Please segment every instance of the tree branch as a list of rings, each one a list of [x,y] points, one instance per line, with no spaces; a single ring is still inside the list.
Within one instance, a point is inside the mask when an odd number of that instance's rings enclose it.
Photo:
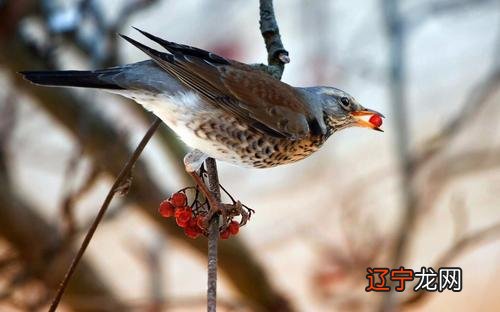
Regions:
[[[57,291],[55,296],[49,309],[50,312],[56,311],[57,307],[72,276],[75,270],[91,240],[98,226],[116,193],[120,193],[124,184],[129,184],[132,176],[132,170],[142,152],[154,133],[162,122],[157,117],[123,168],[110,189],[94,221],[88,231],[77,253],[73,259],[71,264],[60,286]],[[124,186],[128,189],[129,185]]]
[[[500,237],[500,222],[491,226],[478,231],[461,239],[445,252],[443,253],[434,266],[434,268],[445,267],[465,252],[466,250],[477,247],[482,244],[492,241]],[[432,293],[427,291],[420,291],[401,302],[401,306],[410,306],[420,302]]]
[[[266,46],[266,50],[268,51],[268,61],[267,72],[276,78],[281,79],[284,69],[285,64],[290,62],[288,51],[284,49],[275,16],[272,0],[260,0],[260,30]]]
[[[426,163],[446,147],[461,131],[465,126],[470,124],[471,120],[477,116],[488,101],[494,95],[500,84],[500,68],[496,68],[478,83],[468,95],[467,95],[461,110],[455,117],[447,123],[439,133],[426,140],[425,144],[422,144],[423,148],[411,158],[411,163],[412,171]]]
[[[219,217],[217,214],[210,222],[209,228],[208,245],[208,268],[207,273],[208,277],[207,286],[207,312],[216,312],[217,296],[217,272],[218,250],[219,226]],[[218,174],[216,165],[216,161],[212,158],[208,158],[205,162],[208,176],[208,188],[216,200],[220,202],[220,192]]]

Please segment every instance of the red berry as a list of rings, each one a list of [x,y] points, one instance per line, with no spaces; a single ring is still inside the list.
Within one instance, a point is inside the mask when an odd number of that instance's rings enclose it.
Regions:
[[[184,228],[185,233],[188,237],[193,238],[193,239],[198,237],[202,232],[200,228],[198,227],[196,218],[191,218],[188,222],[186,226]]]
[[[201,233],[197,230],[194,228],[190,226],[188,226],[184,228],[184,231],[187,236],[193,239],[197,238]]]
[[[205,216],[201,215],[199,215],[195,218],[197,226],[199,229],[203,229],[205,226]]]
[[[187,227],[189,227],[193,229],[193,230],[200,231],[200,229],[197,224],[197,217],[191,217],[188,223]]]
[[[377,128],[381,126],[382,124],[382,117],[380,115],[376,114],[375,114],[370,117],[369,122],[375,126]]]
[[[239,223],[235,221],[231,221],[231,222],[228,227],[228,229],[231,235],[236,235],[239,231],[239,227],[240,227]]]
[[[231,233],[230,233],[228,229],[226,229],[220,233],[220,238],[224,240],[229,238]]]
[[[178,193],[174,193],[171,197],[171,203],[177,208],[184,207],[187,203],[187,198],[185,194],[184,193],[176,192]]]
[[[166,218],[173,216],[175,212],[175,207],[167,200],[165,200],[161,202],[159,208],[159,212],[161,215],[162,216]]]
[[[191,210],[188,208],[179,208],[175,211],[176,223],[181,227],[186,227],[191,218],[192,214]]]
[[[179,227],[185,228],[187,226],[188,220],[178,219],[177,217],[176,222]]]
[[[185,207],[177,207],[175,210],[175,216],[176,218],[181,215],[187,211],[192,212],[191,207],[187,206],[183,206]]]

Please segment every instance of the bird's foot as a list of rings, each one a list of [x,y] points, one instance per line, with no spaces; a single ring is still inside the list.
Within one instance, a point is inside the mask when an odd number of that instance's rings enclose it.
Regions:
[[[222,203],[217,199],[214,196],[209,190],[202,178],[203,174],[203,168],[200,168],[200,176],[195,172],[188,172],[191,176],[195,182],[198,190],[202,193],[208,203],[209,208],[204,217],[203,224],[204,229],[208,229],[209,224],[212,219],[217,216],[215,215],[221,214],[225,218],[225,210]]]
[[[220,187],[229,198],[232,202],[232,204],[225,204],[226,208],[226,214],[229,218],[229,220],[226,220],[225,224],[229,224],[234,217],[241,217],[240,219],[239,226],[244,226],[250,219],[255,210],[254,210],[243,204],[239,200],[235,200],[233,196],[220,184],[219,185]]]
[[[203,165],[204,161],[209,157],[198,149],[194,149],[194,150],[185,155],[184,159],[183,159],[185,167],[186,172],[191,173],[189,174],[194,173],[200,169],[201,172]]]

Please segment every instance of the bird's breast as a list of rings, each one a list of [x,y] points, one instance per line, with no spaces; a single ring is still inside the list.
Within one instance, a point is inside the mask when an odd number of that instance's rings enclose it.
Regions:
[[[267,168],[294,162],[305,158],[319,149],[325,140],[318,137],[295,140],[270,136],[259,132],[246,126],[235,118],[230,116],[225,115],[215,120],[209,120],[199,123],[195,119],[189,126],[198,138],[208,141],[216,151],[208,154],[218,159],[227,161],[240,166],[260,168]]]
[[[201,151],[214,158],[240,166],[259,168],[267,168],[298,161],[310,155],[321,147],[325,139],[321,137],[308,137],[296,140],[275,137],[256,131],[230,114],[204,101],[194,92],[185,92],[173,95],[161,95],[129,92],[126,96],[131,98],[163,120],[186,144]]]

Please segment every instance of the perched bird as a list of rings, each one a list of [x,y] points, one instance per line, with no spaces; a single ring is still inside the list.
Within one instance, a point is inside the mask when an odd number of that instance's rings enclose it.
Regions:
[[[334,132],[353,126],[366,127],[379,131],[382,114],[363,107],[348,93],[333,87],[292,87],[249,65],[225,58],[201,49],[167,41],[140,30],[145,36],[166,49],[169,53],[160,52],[123,35],[122,37],[148,55],[151,60],[96,71],[27,71],[22,73],[27,80],[39,85],[96,88],[131,98],[153,113],[177,133],[182,140],[195,150],[186,155],[184,162],[189,173],[196,171],[208,156],[240,166],[266,168],[298,161],[317,151]],[[375,122],[363,119],[371,117]]]

